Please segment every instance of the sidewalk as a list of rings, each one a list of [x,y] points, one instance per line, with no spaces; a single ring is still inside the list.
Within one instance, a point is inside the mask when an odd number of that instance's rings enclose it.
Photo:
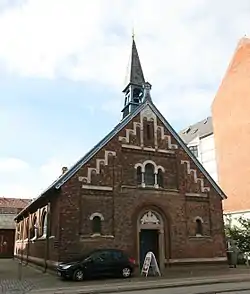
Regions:
[[[180,281],[180,278],[170,279],[159,277],[152,277],[141,279],[135,278],[128,281],[117,282],[117,283],[114,282],[110,283],[107,279],[104,283],[92,284],[84,285],[84,283],[79,283],[75,286],[68,287],[62,288],[55,288],[36,290],[29,292],[31,294],[68,294],[72,293],[81,294],[88,294],[115,293],[140,290],[157,289],[167,288],[184,287],[202,285],[212,284],[227,283],[250,281],[250,276],[249,272],[247,273],[238,274],[218,275],[215,277],[202,277],[182,278]]]

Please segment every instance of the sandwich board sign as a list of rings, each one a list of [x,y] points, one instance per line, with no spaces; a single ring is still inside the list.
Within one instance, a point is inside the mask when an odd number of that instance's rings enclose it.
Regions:
[[[157,261],[153,252],[148,252],[145,257],[141,273],[142,276],[143,274],[147,277],[149,272],[150,266],[152,270],[154,275],[159,274],[157,275],[161,276],[160,270]]]

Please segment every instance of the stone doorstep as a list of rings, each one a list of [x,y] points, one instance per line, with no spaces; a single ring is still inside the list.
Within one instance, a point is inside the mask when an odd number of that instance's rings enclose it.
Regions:
[[[132,279],[130,283],[124,283],[126,284],[119,283],[96,285],[88,285],[70,286],[63,288],[52,288],[36,290],[30,291],[29,294],[69,294],[73,293],[80,294],[88,294],[111,293],[115,293],[131,291],[140,290],[171,288],[201,285],[214,284],[239,282],[249,281],[249,274],[243,274],[239,275],[231,275],[231,278],[229,275],[217,276],[217,278],[199,278],[201,279],[193,278],[189,278],[180,280],[178,279],[166,280],[168,279],[160,279],[144,281],[134,281],[134,284]]]

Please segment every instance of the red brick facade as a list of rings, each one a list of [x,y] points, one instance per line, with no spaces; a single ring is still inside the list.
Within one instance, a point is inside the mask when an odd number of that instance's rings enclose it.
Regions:
[[[30,237],[20,228],[22,238],[16,242],[16,254],[22,255],[25,259],[28,255],[32,261],[43,263],[46,259],[48,263],[65,260],[82,255],[82,253],[91,249],[103,247],[117,247],[127,251],[140,263],[142,235],[142,230],[152,230],[157,232],[158,244],[156,249],[161,267],[175,263],[185,262],[224,261],[226,256],[222,210],[222,197],[203,173],[173,136],[148,104],[122,129],[116,134],[91,158],[64,183],[58,191],[52,190],[36,201],[33,205],[18,216],[19,225],[29,219],[29,226],[32,226],[32,218],[37,214],[38,231],[35,239],[29,242]],[[94,216],[100,217],[101,223],[101,234],[94,234],[93,229]],[[42,236],[44,224],[41,218],[44,209],[48,211],[47,236]],[[147,185],[148,178],[146,162],[154,168],[153,184]],[[197,235],[197,221],[202,225],[202,231]],[[138,177],[138,168],[145,172]],[[162,174],[161,180],[158,179],[159,169]]]
[[[249,153],[250,131],[250,118],[249,114],[250,104],[250,88],[249,84],[250,76],[250,40],[245,38],[239,43],[233,58],[215,98],[212,107],[212,111],[214,132],[217,160],[219,180],[219,184],[229,198],[224,203],[225,212],[250,210],[250,200],[249,196],[250,192],[250,158]]]

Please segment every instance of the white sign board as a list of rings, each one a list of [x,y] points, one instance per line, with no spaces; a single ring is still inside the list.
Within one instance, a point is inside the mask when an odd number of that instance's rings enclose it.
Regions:
[[[159,274],[157,275],[161,276],[160,270],[157,261],[153,252],[148,252],[145,257],[141,273],[142,276],[144,274],[147,278],[150,267],[152,268],[154,275]]]

